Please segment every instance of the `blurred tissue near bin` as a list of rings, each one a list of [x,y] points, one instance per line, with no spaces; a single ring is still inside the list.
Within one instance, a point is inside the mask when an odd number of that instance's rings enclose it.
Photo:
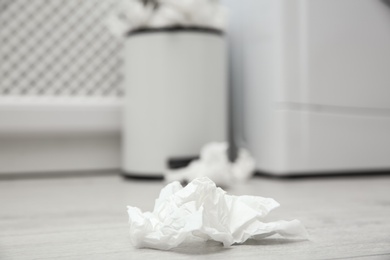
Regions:
[[[224,142],[225,143],[209,143],[202,148],[199,159],[193,161],[185,168],[168,171],[165,175],[165,179],[167,182],[178,181],[183,183],[190,182],[196,178],[207,177],[217,184],[218,187],[228,187],[237,182],[243,182],[250,178],[254,172],[255,168],[255,162],[253,158],[247,150],[243,148],[239,148],[237,157],[234,162],[230,162],[227,153],[228,147],[228,143]]]
[[[123,68],[124,82],[123,137],[122,141],[123,153],[122,166],[123,174],[130,177],[161,178],[170,168],[170,162],[180,161],[184,158],[196,158],[204,145],[211,142],[227,142],[228,109],[227,66],[227,49],[225,36],[223,30],[226,20],[226,10],[215,0],[167,0],[145,1],[127,0],[122,2],[108,20],[109,27],[113,33],[124,36],[124,64]]]

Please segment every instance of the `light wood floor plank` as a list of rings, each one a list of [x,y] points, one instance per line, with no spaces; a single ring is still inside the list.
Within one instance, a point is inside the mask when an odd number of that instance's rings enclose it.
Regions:
[[[136,181],[127,180],[115,175],[63,178],[49,178],[6,180],[0,180],[0,259],[154,259],[209,259],[390,259],[390,176],[335,178],[325,178],[278,180],[256,177],[246,184],[241,184],[226,191],[232,194],[241,195],[246,194],[275,198],[282,206],[270,214],[270,219],[300,219],[308,229],[310,241],[297,241],[278,238],[269,238],[262,241],[249,241],[243,245],[235,245],[227,249],[215,242],[199,243],[189,242],[171,251],[163,251],[148,249],[134,249],[129,242],[126,205],[140,206],[143,210],[151,210],[160,190],[164,186],[164,182]]]

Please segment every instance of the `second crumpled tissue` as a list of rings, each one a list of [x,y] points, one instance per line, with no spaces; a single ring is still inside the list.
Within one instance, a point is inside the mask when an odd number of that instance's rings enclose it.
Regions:
[[[217,187],[210,179],[203,177],[194,180],[185,187],[181,186],[179,182],[174,182],[169,184],[161,190],[160,195],[155,204],[153,212],[142,212],[139,208],[128,206],[131,244],[139,248],[151,248],[167,250],[178,246],[187,239],[196,238],[204,241],[213,240],[221,242],[225,246],[229,246],[235,243],[242,243],[249,239],[261,239],[276,234],[290,238],[307,238],[306,230],[298,220],[286,221],[265,222],[264,217],[279,205],[274,199],[255,196],[239,196],[227,195],[225,191]]]
[[[242,182],[248,179],[252,176],[255,169],[255,162],[253,158],[247,150],[243,148],[238,149],[238,156],[234,163],[230,162],[227,154],[228,148],[228,143],[224,142],[214,142],[205,145],[201,150],[199,159],[191,162],[187,167],[168,171],[164,176],[167,182],[177,181],[184,182],[189,182],[196,178],[203,177],[208,177],[220,187],[230,187],[233,183]]]

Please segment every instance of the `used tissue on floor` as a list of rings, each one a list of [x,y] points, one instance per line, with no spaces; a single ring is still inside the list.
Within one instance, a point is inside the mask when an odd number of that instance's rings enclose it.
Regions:
[[[228,156],[228,144],[225,142],[218,143],[217,141],[206,145],[201,149],[200,158],[190,163],[190,165],[185,168],[170,171],[165,174],[165,179],[169,182],[176,181],[185,182],[189,182],[196,178],[203,177],[208,177],[220,187],[227,187],[234,183],[245,181],[251,177],[255,169],[255,161],[247,150],[243,148],[238,149],[238,154],[236,159],[234,162],[230,162]]]
[[[262,239],[268,236],[275,234],[290,238],[306,238],[306,231],[302,224],[297,220],[288,221],[264,222],[264,218],[270,211],[279,206],[274,199],[255,196],[239,196],[227,195],[225,191],[217,187],[208,177],[202,177],[194,180],[183,188],[179,182],[172,182],[162,189],[152,212],[142,212],[139,208],[128,206],[131,244],[139,248],[151,248],[167,250],[178,246],[187,239],[196,238],[204,241],[211,240],[220,241],[225,247],[237,243],[242,243],[249,239]]]

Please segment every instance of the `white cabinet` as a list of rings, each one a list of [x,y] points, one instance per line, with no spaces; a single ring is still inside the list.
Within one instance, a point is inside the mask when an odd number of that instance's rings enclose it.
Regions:
[[[307,102],[339,106],[370,108],[390,108],[390,7],[380,0],[312,0],[306,2],[306,21],[307,71],[308,97]]]
[[[239,0],[225,0],[226,4],[231,7],[230,40],[233,70],[233,80],[235,96],[235,107],[236,137],[240,144],[248,147],[256,158],[258,171],[282,175],[338,172],[362,170],[380,170],[390,168],[390,12],[389,1],[383,0]]]

